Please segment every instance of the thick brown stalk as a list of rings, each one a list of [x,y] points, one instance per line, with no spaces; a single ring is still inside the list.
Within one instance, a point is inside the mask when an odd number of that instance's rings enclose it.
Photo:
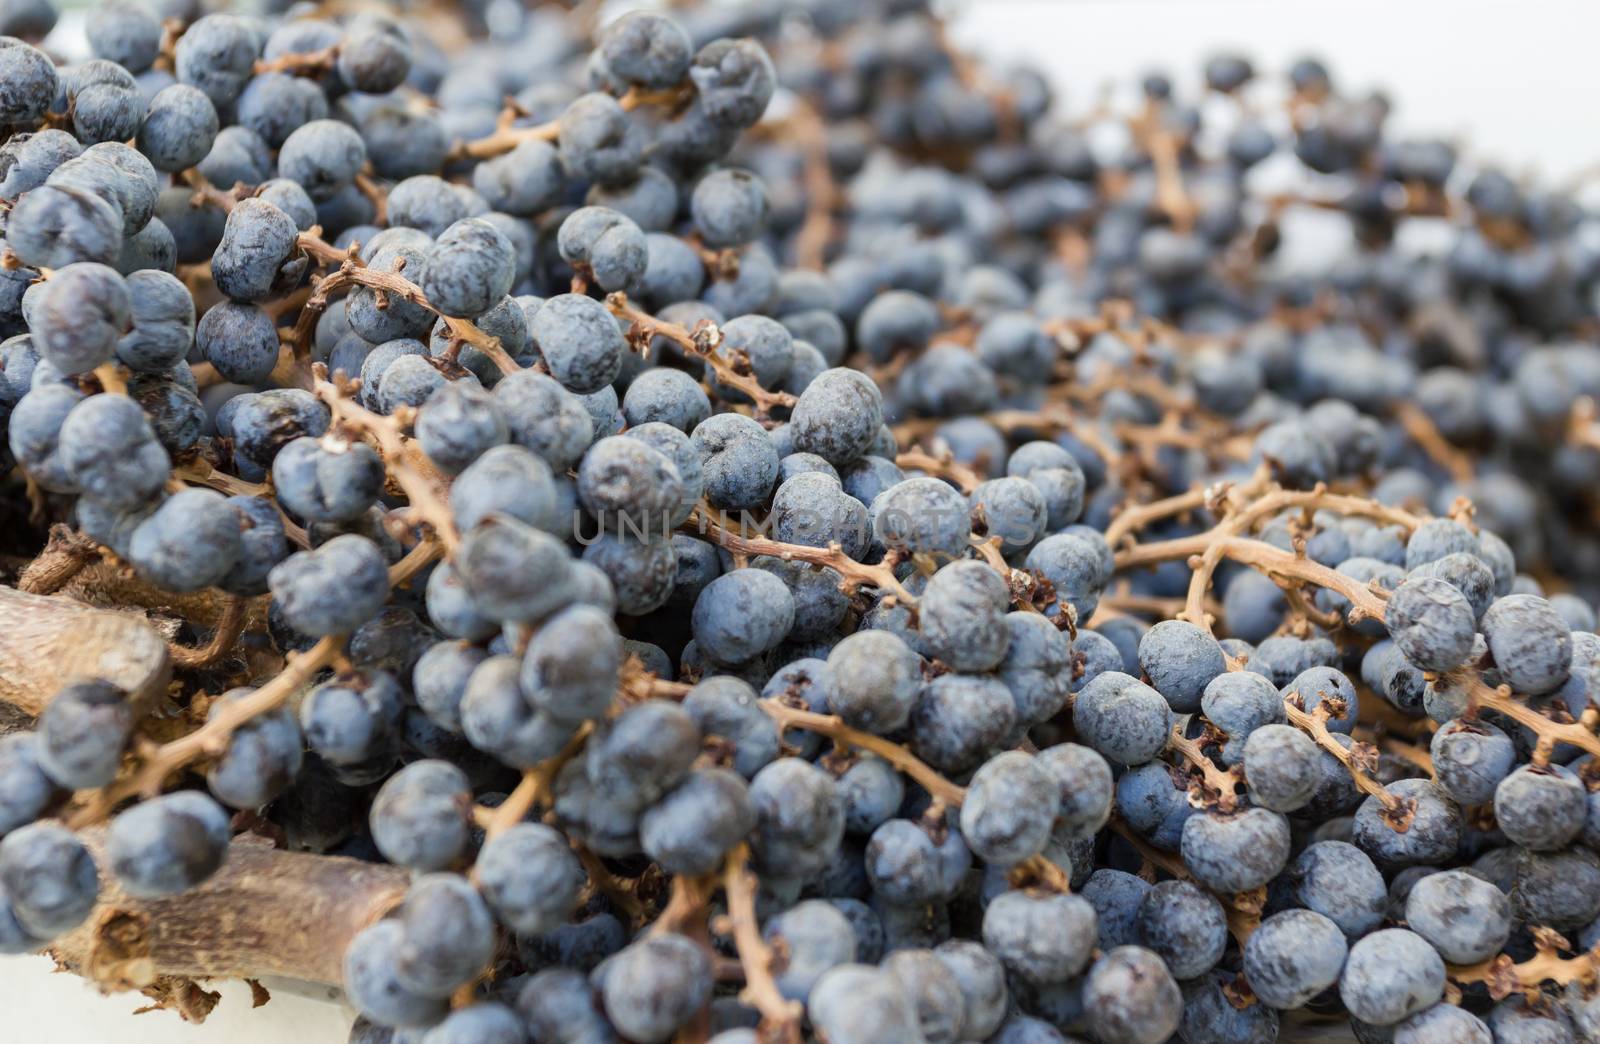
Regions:
[[[178,669],[199,669],[212,665],[230,652],[242,632],[247,615],[249,600],[240,596],[232,595],[227,597],[223,615],[216,625],[211,639],[206,645],[196,648],[172,645],[169,650],[173,666]]]
[[[35,595],[0,586],[0,701],[26,716],[35,718],[64,683],[85,678],[101,677],[130,693],[132,699],[144,703],[163,693],[172,675],[168,644],[148,622],[136,613],[101,610],[63,596]]]
[[[756,879],[748,867],[750,852],[747,844],[740,843],[728,854],[724,878],[730,927],[746,984],[739,997],[761,1012],[763,1039],[786,1044],[799,1044],[802,1007],[799,1002],[786,999],[779,990],[772,974],[777,956],[761,935],[756,912]]]
[[[51,527],[47,546],[24,569],[17,582],[17,589],[27,593],[41,595],[53,594],[69,582],[87,566],[100,558],[99,545],[66,525],[57,523]]]
[[[715,374],[718,382],[749,397],[759,411],[765,414],[775,407],[792,408],[797,400],[793,394],[765,390],[749,371],[747,363],[742,368],[724,357],[721,351],[722,334],[714,324],[703,322],[692,331],[680,325],[662,321],[631,305],[624,293],[618,292],[607,295],[606,304],[613,314],[629,323],[628,341],[643,352],[654,337],[663,337],[675,344],[688,356],[703,359]]]
[[[401,868],[347,858],[280,851],[253,835],[242,835],[231,844],[225,864],[203,884],[180,895],[159,899],[138,899],[122,891],[113,875],[103,872],[97,906],[82,926],[55,942],[47,951],[58,963],[107,990],[152,989],[165,977],[251,979],[270,975],[332,985],[340,984],[343,953],[354,936],[398,904],[409,884],[409,875]],[[90,829],[80,833],[104,867],[104,830]]]

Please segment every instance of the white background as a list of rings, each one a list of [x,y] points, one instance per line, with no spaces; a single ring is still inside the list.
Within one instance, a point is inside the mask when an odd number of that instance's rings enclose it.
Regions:
[[[1600,66],[1592,52],[1600,33],[1600,2],[1504,2],[1408,0],[1225,0],[975,0],[965,6],[954,32],[959,43],[989,56],[1028,60],[1046,71],[1076,109],[1089,106],[1104,84],[1159,66],[1173,73],[1182,87],[1196,83],[1201,58],[1222,48],[1240,48],[1254,57],[1261,71],[1279,73],[1301,54],[1316,54],[1329,63],[1338,82],[1351,88],[1384,87],[1397,105],[1391,125],[1404,131],[1457,140],[1474,156],[1496,158],[1512,173],[1564,179],[1600,163]],[[223,983],[224,1000],[203,1026],[188,1026],[168,1011],[128,1017],[144,1000],[133,993],[105,998],[71,975],[51,974],[50,961],[36,957],[0,958],[0,1004],[8,1039],[31,1044],[77,1044],[114,1040],[122,1044],[272,1044],[291,1039],[300,1044],[343,1044],[350,1018],[338,1007],[279,992],[263,1009],[251,1010],[246,988]]]

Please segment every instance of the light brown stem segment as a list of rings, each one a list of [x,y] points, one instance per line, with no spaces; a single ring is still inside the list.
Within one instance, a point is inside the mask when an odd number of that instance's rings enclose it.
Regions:
[[[704,934],[708,900],[716,886],[716,874],[712,873],[697,877],[680,874],[672,877],[667,900],[647,930],[648,935],[667,933],[683,933]]]
[[[574,844],[574,850],[585,870],[593,887],[603,894],[626,920],[637,929],[645,923],[648,911],[626,882],[619,879],[608,870],[597,855],[584,846]]]
[[[552,782],[561,769],[565,765],[582,750],[593,728],[592,723],[586,721],[573,735],[561,751],[532,769],[525,771],[520,782],[499,806],[490,812],[484,825],[488,837],[494,837],[525,819],[538,802],[549,795]]]
[[[0,702],[30,717],[36,717],[63,684],[76,680],[99,677],[128,692],[135,701],[147,701],[164,691],[172,673],[168,644],[150,624],[136,614],[97,609],[65,597],[33,595],[0,586]]]
[[[339,857],[280,851],[258,838],[243,834],[230,845],[226,862],[208,881],[181,895],[159,899],[137,899],[123,892],[110,872],[102,872],[98,906],[82,926],[55,942],[47,952],[63,965],[108,990],[151,989],[164,977],[249,979],[272,975],[326,984],[340,983],[343,953],[358,931],[379,919],[403,897],[410,877],[402,868]],[[81,834],[104,867],[104,831],[95,829]]]
[[[253,483],[220,471],[201,458],[179,466],[173,470],[176,477],[186,482],[205,486],[229,495],[260,496],[270,495],[270,487],[263,483]]]
[[[1320,488],[1309,491],[1275,490],[1261,493],[1238,517],[1242,522],[1224,523],[1202,534],[1127,548],[1117,554],[1116,565],[1119,570],[1156,564],[1160,562],[1187,558],[1204,552],[1222,536],[1246,533],[1253,524],[1285,510],[1296,509],[1325,509],[1344,515],[1369,519],[1382,524],[1400,526],[1410,533],[1424,520],[1413,514],[1365,498],[1335,493]]]
[[[321,670],[331,665],[342,653],[344,639],[340,636],[329,636],[321,639],[303,654],[291,654],[283,671],[268,682],[241,699],[217,706],[205,723],[190,733],[155,748],[137,770],[107,787],[88,793],[69,823],[79,827],[105,819],[123,800],[137,796],[156,796],[171,773],[200,757],[221,754],[235,728],[280,706]]]
[[[895,464],[902,468],[922,471],[930,475],[948,480],[964,493],[970,493],[984,480],[974,469],[957,461],[948,450],[935,454],[914,448],[897,454]]]
[[[965,789],[950,781],[899,745],[881,737],[849,727],[837,716],[819,714],[790,706],[776,699],[762,699],[759,704],[778,723],[780,732],[792,727],[824,735],[843,745],[867,751],[883,758],[926,789],[931,796],[952,805],[959,805],[965,798]]]
[[[1150,844],[1121,819],[1114,817],[1108,824],[1109,828],[1127,841],[1147,863],[1179,880],[1194,881],[1192,876],[1180,858],[1171,853],[1160,850]],[[1261,907],[1252,895],[1247,893],[1242,896],[1217,895],[1224,909],[1230,932],[1241,947],[1261,922]]]
[[[375,414],[363,408],[347,395],[345,386],[327,381],[324,367],[317,363],[319,371],[314,391],[329,407],[335,423],[372,436],[376,442],[390,473],[408,497],[411,512],[430,526],[443,544],[447,554],[453,554],[460,540],[449,505],[446,484],[416,442],[402,437],[402,426],[410,411],[387,417]]]
[[[892,564],[865,565],[849,558],[836,543],[825,549],[739,535],[719,521],[713,520],[710,510],[701,506],[684,525],[683,532],[705,536],[732,553],[756,556],[770,556],[828,567],[840,574],[843,586],[850,591],[863,585],[870,586],[893,596],[899,604],[914,609],[917,601],[895,576]]]
[[[1400,834],[1408,830],[1415,814],[1415,801],[1399,798],[1387,791],[1370,773],[1375,764],[1377,753],[1375,749],[1358,742],[1347,748],[1334,739],[1326,726],[1326,705],[1319,705],[1315,713],[1306,713],[1300,704],[1298,693],[1291,693],[1283,700],[1288,722],[1312,738],[1316,743],[1343,765],[1358,789],[1377,800],[1383,806],[1382,819]]]
[[[1558,951],[1569,948],[1567,941],[1547,929],[1534,928],[1536,955],[1527,961],[1516,963],[1505,953],[1474,965],[1449,967],[1449,978],[1458,983],[1484,983],[1493,999],[1497,1001],[1518,992],[1537,994],[1545,983],[1580,983],[1592,989],[1600,983],[1600,944],[1570,958],[1561,958]]]
[[[1105,539],[1114,551],[1127,539],[1150,524],[1169,518],[1186,514],[1204,508],[1212,498],[1212,489],[1205,487],[1197,487],[1182,493],[1149,503],[1126,507],[1113,518],[1106,528]]]
[[[764,413],[776,407],[792,408],[797,400],[793,394],[764,390],[746,365],[741,368],[728,360],[722,352],[722,334],[715,324],[703,321],[692,331],[680,325],[662,321],[631,305],[624,293],[616,292],[607,296],[606,303],[612,314],[629,323],[628,339],[640,352],[647,351],[650,341],[657,336],[663,337],[677,345],[686,355],[704,360],[721,384],[743,393]]]
[[[1553,721],[1515,698],[1508,687],[1492,688],[1483,682],[1473,671],[1460,671],[1450,677],[1450,684],[1465,688],[1472,704],[1504,715],[1535,732],[1540,739],[1575,746],[1592,755],[1600,758],[1600,737],[1580,722],[1563,724]]]
[[[509,111],[502,115],[496,130],[487,136],[470,141],[459,141],[451,149],[448,159],[454,160],[491,158],[511,151],[525,141],[556,141],[559,135],[559,121],[550,121],[532,126],[516,127],[511,124],[519,113]],[[646,104],[661,105],[676,105],[685,97],[684,89],[676,88],[654,91],[632,88],[618,101],[624,110],[631,110]]]
[[[809,103],[801,100],[791,118],[792,129],[798,140],[804,159],[802,174],[807,200],[805,216],[795,239],[795,259],[797,267],[817,271],[824,270],[828,247],[835,235],[834,209],[839,197],[828,155],[826,129],[819,115]]]
[[[1220,769],[1203,751],[1199,742],[1182,735],[1182,722],[1174,726],[1168,741],[1168,748],[1179,755],[1195,770],[1199,772],[1208,800],[1215,801],[1218,807],[1225,810],[1231,810],[1237,806],[1236,789],[1241,779],[1237,771]]]
[[[253,70],[256,75],[271,72],[281,72],[299,76],[320,76],[332,69],[339,56],[341,46],[337,43],[315,51],[285,53],[273,59],[260,59],[255,62]]]
[[[443,319],[451,338],[470,345],[491,359],[503,373],[512,373],[521,368],[504,349],[497,338],[481,330],[468,320],[444,315],[428,298],[420,287],[396,271],[378,271],[367,266],[353,248],[342,250],[325,242],[314,228],[297,236],[297,244],[301,250],[321,263],[338,267],[318,282],[289,335],[289,340],[297,356],[304,357],[317,321],[335,292],[354,286],[366,286],[411,302]]]
[[[740,843],[727,856],[724,884],[732,933],[746,982],[740,998],[760,1011],[765,1040],[795,1044],[799,1042],[802,1007],[798,1002],[786,999],[779,990],[772,974],[776,955],[761,936],[756,915],[756,880],[748,867],[750,852],[747,844]]]
[[[878,736],[847,726],[836,716],[819,714],[791,706],[778,699],[762,699],[759,704],[778,723],[780,732],[793,727],[827,736],[840,745],[867,751],[881,757],[923,787],[935,800],[949,806],[959,806],[964,800],[967,790],[949,780],[898,744]],[[1019,863],[1014,872],[1018,878],[1064,893],[1070,890],[1070,882],[1060,869],[1041,854]]]
[[[1469,484],[1475,479],[1475,471],[1470,456],[1450,443],[1440,432],[1429,415],[1413,402],[1399,400],[1394,405],[1395,417],[1405,432],[1434,462],[1447,471],[1458,484]]]

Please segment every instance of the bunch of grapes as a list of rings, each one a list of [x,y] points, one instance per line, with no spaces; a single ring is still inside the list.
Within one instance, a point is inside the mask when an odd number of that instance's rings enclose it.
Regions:
[[[749,0],[600,17],[594,2],[243,13],[115,0],[86,15],[88,58],[61,46],[49,0],[0,3],[0,416],[6,428],[0,508],[11,586],[0,589],[0,886],[0,954],[47,950],[67,969],[203,1019],[206,978],[284,976],[343,986],[362,1044],[879,1044],[1265,1044],[1321,1019],[1383,1044],[1559,1044],[1600,1039],[1600,344],[1600,222],[1577,197],[1461,160],[1449,143],[1391,136],[1385,97],[1348,91],[1315,59],[1268,77],[1232,54],[1210,60],[1193,92],[1156,71],[1094,110],[1069,108],[1039,71],[988,65],[954,49],[925,0]],[[1281,259],[1304,211],[1331,212],[1349,244],[1319,271]],[[1432,227],[1448,250],[1418,252],[1409,228]]]

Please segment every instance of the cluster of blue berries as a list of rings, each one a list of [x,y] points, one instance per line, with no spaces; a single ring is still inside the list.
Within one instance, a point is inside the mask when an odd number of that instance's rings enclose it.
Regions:
[[[97,576],[176,622],[171,689],[58,665],[29,726],[0,736],[0,953],[73,952],[124,914],[233,895],[241,831],[273,838],[285,885],[327,889],[336,857],[382,867],[397,899],[333,939],[360,1043],[1271,1044],[1305,1016],[1343,1019],[1363,1044],[1548,1044],[1600,1040],[1600,502],[1600,220],[1576,199],[1467,163],[1449,144],[1390,135],[1385,97],[1344,91],[1319,61],[1298,61],[1279,84],[1236,55],[1208,61],[1196,93],[1150,73],[1131,112],[1076,120],[1037,70],[986,68],[953,50],[925,0],[760,0],[624,13],[600,24],[562,5],[472,0],[437,33],[436,12],[214,12],[188,0],[109,0],[68,35],[49,0],[0,3],[0,512],[40,629],[68,597],[105,601]],[[1301,208],[1339,214],[1348,256],[1311,274],[1279,259]],[[1448,226],[1450,250],[1426,255],[1399,233],[1414,222]],[[285,963],[266,927],[262,967]]]

